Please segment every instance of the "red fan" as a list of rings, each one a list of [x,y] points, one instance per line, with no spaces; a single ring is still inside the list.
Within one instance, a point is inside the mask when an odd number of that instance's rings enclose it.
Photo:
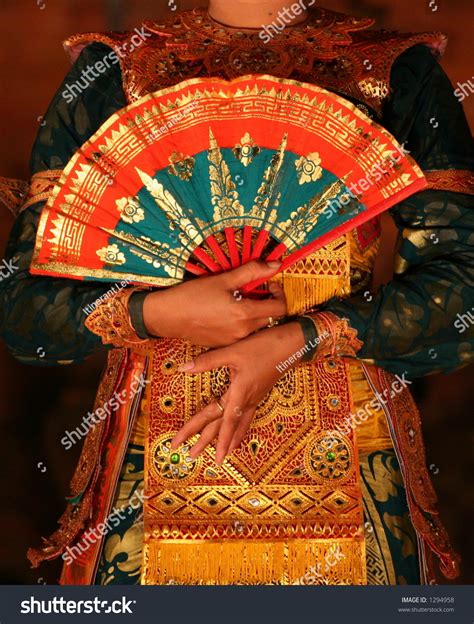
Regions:
[[[315,86],[264,76],[246,76],[230,82],[214,79],[196,79],[147,96],[113,115],[72,157],[42,214],[31,272],[81,279],[114,281],[126,279],[136,283],[164,286],[179,283],[187,271],[199,275],[227,270],[255,258],[283,259],[283,269],[426,186],[422,172],[391,135],[346,100]]]

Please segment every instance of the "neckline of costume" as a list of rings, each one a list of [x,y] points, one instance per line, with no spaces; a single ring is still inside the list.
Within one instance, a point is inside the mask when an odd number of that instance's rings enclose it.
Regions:
[[[320,8],[310,7],[307,19],[300,24],[284,28],[272,37],[270,42],[266,43],[261,39],[261,33],[266,31],[262,28],[256,29],[242,29],[225,26],[210,17],[206,8],[199,8],[178,13],[161,20],[150,20],[143,23],[147,29],[156,34],[166,37],[168,45],[178,45],[201,44],[206,46],[213,45],[225,45],[230,43],[234,46],[250,47],[292,43],[298,44],[305,43],[312,44],[331,40],[332,45],[345,46],[352,44],[351,32],[365,30],[374,24],[374,19],[365,17],[360,18],[343,14]]]
[[[249,28],[251,27],[241,27],[231,26],[218,21],[210,15],[209,11],[205,11],[205,18],[210,22],[215,25],[216,28],[227,30],[232,33],[241,32],[251,34],[257,34],[261,32],[267,26],[277,21],[277,19],[273,20],[266,25],[263,24],[257,27]],[[307,10],[308,14],[304,21],[298,23],[293,25],[288,25],[284,28],[288,29],[293,30],[299,27],[306,26],[311,20],[310,10]]]

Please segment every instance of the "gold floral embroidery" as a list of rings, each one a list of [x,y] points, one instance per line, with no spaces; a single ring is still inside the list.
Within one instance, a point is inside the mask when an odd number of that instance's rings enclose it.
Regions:
[[[211,186],[211,198],[212,204],[215,208],[214,215],[214,221],[219,221],[231,217],[235,217],[235,222],[229,222],[228,225],[240,226],[240,221],[239,217],[243,216],[244,210],[242,205],[228,166],[222,155],[220,148],[214,135],[211,129],[209,129],[210,146],[208,154],[208,158],[210,163],[209,170],[209,175]]]
[[[251,163],[255,156],[256,156],[261,152],[260,148],[254,141],[247,131],[241,139],[240,143],[233,148],[233,152],[236,157],[240,160],[242,164],[246,167]]]
[[[300,157],[295,163],[296,168],[300,185],[310,182],[314,182],[321,178],[323,171],[321,165],[321,158],[318,152],[313,152],[304,157]]]
[[[270,166],[265,171],[263,180],[259,188],[250,215],[256,217],[256,221],[251,223],[257,226],[261,226],[262,221],[267,229],[276,222],[278,215],[277,209],[280,203],[281,192],[279,192],[277,182],[279,173],[284,161],[288,138],[288,134],[284,133],[278,150],[272,157]]]
[[[116,201],[116,205],[120,213],[121,218],[124,222],[132,224],[133,223],[137,223],[143,221],[145,217],[143,208],[141,208],[139,200],[135,197],[125,197]]]
[[[170,191],[165,188],[162,184],[141,170],[137,169],[140,178],[147,190],[151,195],[160,209],[164,211],[169,220],[181,229],[181,232],[187,236],[190,242],[192,242],[197,246],[202,243],[203,238],[201,234],[186,216],[186,211],[179,203]]]
[[[110,265],[121,265],[125,264],[126,260],[125,255],[121,252],[116,244],[113,244],[106,247],[100,249],[96,252],[99,257],[105,264]]]
[[[407,512],[402,516],[393,516],[385,512],[383,516],[384,521],[390,531],[396,539],[402,542],[402,553],[403,557],[407,557],[411,555],[416,556],[413,529]]]
[[[133,524],[125,533],[122,538],[116,533],[109,537],[105,543],[104,550],[104,558],[106,563],[111,565],[106,570],[105,578],[101,581],[104,586],[114,582],[114,560],[119,561],[117,568],[130,576],[134,576],[139,574],[141,566],[143,534],[143,526],[140,524]]]
[[[183,153],[175,151],[170,155],[169,160],[170,166],[168,170],[170,174],[174,175],[185,181],[189,181],[192,177],[195,164],[195,158],[188,155],[184,155]]]
[[[281,241],[286,245],[288,250],[292,250],[305,244],[307,236],[316,225],[321,215],[327,208],[328,202],[336,198],[344,187],[344,178],[328,185],[320,192],[315,194],[311,200],[292,212],[289,219],[281,223],[280,227],[284,234]]]
[[[400,473],[396,466],[396,460],[394,456],[385,457],[381,455],[376,455],[371,471],[366,470],[365,478],[368,486],[374,499],[382,503],[386,502],[391,495],[397,495],[396,486],[403,487],[403,481]]]

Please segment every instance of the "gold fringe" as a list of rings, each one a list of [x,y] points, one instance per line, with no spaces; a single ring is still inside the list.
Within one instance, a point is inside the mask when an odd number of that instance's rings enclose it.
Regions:
[[[319,276],[315,275],[307,276],[291,274],[286,274],[274,277],[272,281],[279,282],[284,291],[286,298],[289,316],[301,314],[314,307],[321,304],[335,296],[343,296],[348,294],[347,285],[347,278],[344,276]]]
[[[209,540],[146,540],[141,584],[146,585],[282,585],[305,584],[316,585],[353,585],[366,584],[365,553],[365,540],[361,538],[271,541],[240,539],[223,541]]]
[[[301,314],[325,302],[335,296],[347,296],[351,293],[350,278],[350,270],[351,248],[349,237],[345,235],[303,259],[283,272],[271,279],[280,284],[284,290],[287,302],[289,316]]]

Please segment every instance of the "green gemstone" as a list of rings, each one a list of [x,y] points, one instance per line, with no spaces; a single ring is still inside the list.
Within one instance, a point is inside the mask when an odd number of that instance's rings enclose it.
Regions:
[[[336,456],[334,452],[330,451],[326,454],[326,459],[331,462],[335,460]]]
[[[179,453],[172,453],[170,457],[170,460],[172,464],[176,464],[180,463],[180,457]]]

